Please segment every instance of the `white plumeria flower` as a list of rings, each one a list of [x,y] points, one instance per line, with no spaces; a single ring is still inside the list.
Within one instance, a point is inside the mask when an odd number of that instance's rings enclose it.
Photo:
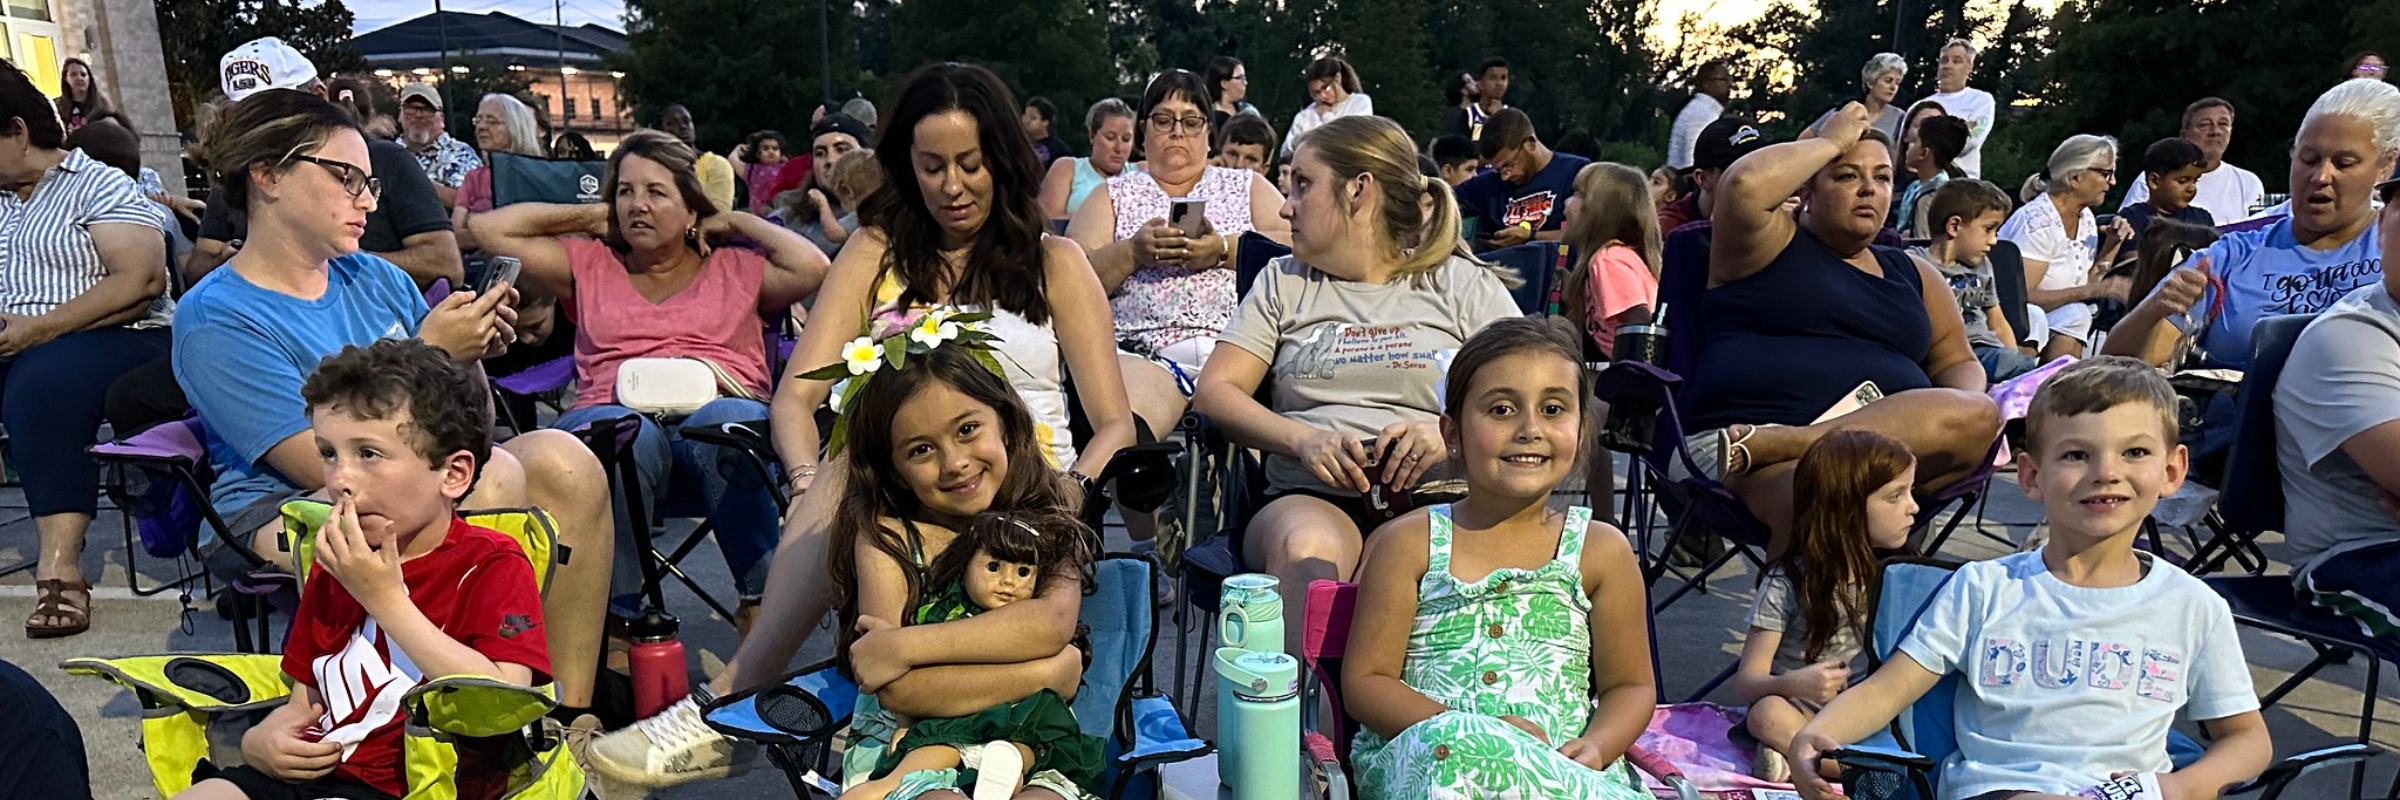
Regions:
[[[862,336],[851,341],[842,348],[842,355],[849,373],[853,376],[864,375],[875,371],[884,363],[885,347],[876,343],[870,338]]]
[[[935,311],[924,316],[911,330],[909,334],[911,341],[929,348],[937,347],[942,343],[955,339],[961,332],[960,324],[949,321],[950,314]]]

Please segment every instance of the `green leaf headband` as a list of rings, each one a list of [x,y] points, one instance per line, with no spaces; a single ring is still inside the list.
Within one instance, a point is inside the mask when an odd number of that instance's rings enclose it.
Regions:
[[[885,328],[879,337],[872,332],[847,342],[841,349],[841,361],[799,375],[801,379],[839,382],[835,388],[833,407],[838,417],[827,443],[829,455],[839,455],[847,443],[851,404],[872,377],[888,366],[893,372],[945,345],[966,347],[977,362],[1005,380],[1005,372],[994,355],[997,338],[980,324],[993,318],[990,312],[965,312],[953,307],[939,306],[926,309],[921,315]]]

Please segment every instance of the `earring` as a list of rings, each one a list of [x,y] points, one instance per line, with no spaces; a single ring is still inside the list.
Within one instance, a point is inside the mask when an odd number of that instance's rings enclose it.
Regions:
[[[687,245],[697,252],[701,249],[701,240],[696,227],[697,226],[688,227],[684,238]]]

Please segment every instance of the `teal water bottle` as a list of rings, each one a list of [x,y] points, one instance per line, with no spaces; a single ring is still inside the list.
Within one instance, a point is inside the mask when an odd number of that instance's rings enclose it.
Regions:
[[[1215,669],[1219,679],[1218,766],[1220,780],[1234,800],[1299,800],[1301,781],[1299,661],[1286,653],[1253,651],[1227,647],[1216,651]]]
[[[1277,577],[1268,574],[1247,573],[1230,576],[1223,582],[1219,618],[1219,641],[1221,646],[1254,651],[1283,652],[1285,632],[1284,611]]]

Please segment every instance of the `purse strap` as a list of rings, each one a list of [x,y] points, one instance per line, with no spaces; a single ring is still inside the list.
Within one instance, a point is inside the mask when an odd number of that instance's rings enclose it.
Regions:
[[[748,400],[759,400],[758,395],[745,385],[720,363],[713,359],[695,356],[694,359],[706,365],[714,375],[721,391],[724,396]]]

